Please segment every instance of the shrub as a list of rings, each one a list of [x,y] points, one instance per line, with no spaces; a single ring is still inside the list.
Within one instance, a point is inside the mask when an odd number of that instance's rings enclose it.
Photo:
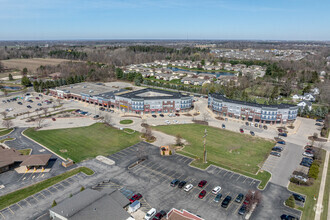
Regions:
[[[162,155],[164,156],[165,155],[165,151],[162,151]]]
[[[54,200],[52,204],[52,207],[55,207],[57,204],[55,200]]]
[[[82,186],[80,190],[81,191],[85,190],[86,189]]]
[[[172,155],[172,151],[170,149],[169,154],[170,155]]]
[[[286,205],[292,208],[296,207],[295,206],[295,200],[292,194],[285,202]]]
[[[308,175],[309,177],[310,178],[317,179],[319,171],[319,166],[313,162],[313,163],[310,168],[309,171]]]

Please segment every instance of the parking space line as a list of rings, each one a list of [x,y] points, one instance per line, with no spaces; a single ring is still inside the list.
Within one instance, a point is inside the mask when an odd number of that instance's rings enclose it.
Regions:
[[[4,215],[3,215],[1,211],[0,212],[1,216],[5,219],[6,219]]]
[[[238,203],[238,207],[236,209],[234,213],[237,213],[239,208],[241,207],[242,203]]]
[[[15,214],[14,210],[13,212],[12,210],[9,206],[7,207],[9,211],[13,214]]]
[[[241,176],[240,174],[236,180],[237,182],[238,180]]]
[[[244,184],[245,182],[248,178],[246,177],[243,182]]]
[[[28,203],[31,207],[33,205],[25,199],[23,200],[27,202],[27,205]]]
[[[38,194],[42,195],[42,197],[47,198],[41,193],[42,191]]]
[[[14,203],[17,204],[22,210],[22,206],[17,202],[18,203]]]
[[[40,201],[33,195],[32,196],[36,201]]]
[[[249,184],[252,185],[253,184],[255,180],[254,180]]]
[[[233,175],[235,175],[234,171],[230,178],[231,179]]]

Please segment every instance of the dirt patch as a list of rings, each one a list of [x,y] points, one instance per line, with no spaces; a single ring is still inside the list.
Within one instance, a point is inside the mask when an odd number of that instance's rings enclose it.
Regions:
[[[62,153],[66,153],[67,151],[67,149],[61,149],[60,152]]]
[[[57,65],[64,62],[68,62],[71,60],[63,59],[48,58],[46,59],[38,58],[34,58],[32,59],[15,59],[3,60],[1,61],[4,65],[6,68],[23,70],[23,68],[27,68],[28,70],[33,72],[34,71],[42,65],[44,66],[47,65]]]

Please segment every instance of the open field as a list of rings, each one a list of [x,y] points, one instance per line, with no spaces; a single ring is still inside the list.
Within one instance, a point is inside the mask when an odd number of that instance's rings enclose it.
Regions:
[[[47,59],[39,58],[33,58],[31,59],[14,59],[4,60],[0,61],[4,64],[4,66],[8,68],[22,70],[26,67],[29,71],[36,71],[36,69],[42,65],[57,65],[63,62],[66,62],[71,60],[64,59],[46,58]]]
[[[237,133],[230,131],[197,124],[186,124],[184,125],[156,126],[155,129],[174,136],[180,134],[183,139],[187,140],[189,144],[179,151],[179,152],[194,158],[197,159],[193,165],[203,168],[207,166],[202,162],[203,154],[203,140],[204,130],[207,129],[207,138],[206,142],[207,156],[208,163],[216,164],[222,167],[230,169],[234,171],[241,171],[256,174],[259,169],[259,165],[261,165],[268,156],[269,153],[274,145],[273,142],[247,135]]]
[[[0,210],[4,209],[6,207],[18,202],[22,200],[55,184],[76,174],[82,172],[86,174],[87,175],[92,175],[94,172],[88,168],[84,167],[80,167],[75,169],[43,181],[30,186],[13,192],[0,197]]]
[[[305,204],[303,208],[297,208],[303,212],[301,220],[307,220],[314,219],[315,215],[315,213],[314,209],[317,202],[317,200],[314,200],[314,195],[317,199],[318,193],[319,195],[319,190],[322,177],[322,173],[324,165],[324,163],[323,162],[320,166],[318,178],[315,180],[313,185],[311,186],[301,186],[291,183],[289,185],[288,189],[292,191],[306,195],[306,199]],[[322,161],[324,161],[325,155],[325,150],[322,150]],[[325,193],[325,197],[329,198],[327,197]],[[324,218],[322,219],[327,219],[325,218]]]
[[[329,199],[330,193],[330,161],[329,159],[329,164],[328,166],[326,182],[325,187],[323,201],[322,206],[323,204],[323,211],[321,217],[322,220],[326,220],[330,218],[330,216],[327,216],[328,212]]]
[[[76,163],[89,158],[93,158],[99,155],[107,156],[139,142],[140,133],[136,132],[129,134],[124,131],[110,127],[100,123],[97,123],[90,126],[84,127],[63,129],[49,130],[36,131],[32,128],[26,130],[24,134],[45,146],[65,158],[69,158],[75,161]]]

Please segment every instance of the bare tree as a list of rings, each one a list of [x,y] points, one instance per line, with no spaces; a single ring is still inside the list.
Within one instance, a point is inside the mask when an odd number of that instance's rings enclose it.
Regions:
[[[61,102],[62,100],[58,98],[57,100],[56,98],[56,102],[59,104],[57,105],[61,105]]]
[[[110,115],[108,114],[106,114],[102,116],[102,121],[105,125],[110,126],[111,126],[112,119]]]
[[[5,120],[6,116],[7,118],[8,113],[6,111],[2,111],[4,112],[1,112],[1,114]]]
[[[260,191],[256,190],[249,190],[246,196],[246,200],[250,201],[249,202],[247,206],[247,210],[251,210],[252,206],[255,205],[256,205],[256,206],[260,204],[262,200],[262,195]]]
[[[10,120],[3,120],[2,125],[3,126],[8,129],[12,128],[14,125],[12,121],[13,120],[8,119]]]
[[[8,91],[5,89],[3,89],[4,96],[7,97],[8,95]]]
[[[182,146],[183,142],[182,144],[182,138],[180,134],[177,134],[176,137],[176,145],[178,146]]]
[[[152,132],[152,128],[151,130],[150,126],[146,126],[144,129],[144,137],[148,140],[152,140],[154,137]]]
[[[203,120],[203,121],[208,122],[210,117],[209,113],[205,112],[202,114]]]
[[[52,107],[54,111],[56,110],[57,106],[55,105],[52,106]]]
[[[46,118],[48,111],[48,109],[49,108],[46,107],[42,108],[43,111]]]
[[[37,129],[39,129],[43,127],[43,122],[46,120],[44,118],[40,117],[39,116],[36,120],[37,125]]]

